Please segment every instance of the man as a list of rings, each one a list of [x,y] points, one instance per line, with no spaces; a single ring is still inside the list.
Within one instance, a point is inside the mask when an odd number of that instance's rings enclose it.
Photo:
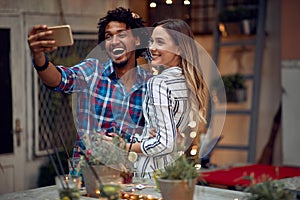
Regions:
[[[78,64],[69,68],[62,66],[56,66],[48,60],[45,52],[49,52],[57,49],[54,41],[45,38],[53,33],[44,25],[40,25],[34,26],[28,35],[28,43],[32,54],[33,64],[39,76],[45,85],[53,90],[68,93],[77,93],[77,106],[76,121],[78,136],[76,142],[75,147],[85,148],[81,141],[81,137],[86,134],[105,131],[108,132],[116,132],[128,140],[132,134],[136,132],[137,128],[143,127],[144,123],[142,112],[142,97],[147,89],[145,84],[150,75],[138,65],[136,59],[147,50],[141,47],[146,47],[148,40],[147,33],[142,31],[139,35],[131,29],[144,27],[142,19],[131,11],[120,7],[114,10],[108,11],[106,16],[100,19],[98,25],[98,48],[104,48],[109,59],[104,62],[101,61],[103,55],[100,55],[101,58],[89,58]],[[134,78],[134,82],[122,78],[130,71],[130,76]],[[74,150],[74,156],[77,157],[77,150]]]

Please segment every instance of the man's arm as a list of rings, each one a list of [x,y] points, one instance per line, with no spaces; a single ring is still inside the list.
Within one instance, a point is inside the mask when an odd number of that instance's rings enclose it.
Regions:
[[[33,62],[38,72],[38,74],[41,79],[46,85],[51,87],[55,87],[59,85],[61,81],[61,74],[54,65],[50,62],[48,63],[45,56],[45,52],[48,52],[56,50],[57,48],[55,40],[50,40],[45,38],[53,33],[50,29],[49,31],[46,25],[35,25],[28,34],[28,44],[31,51]],[[45,69],[41,71],[40,70],[41,68]]]

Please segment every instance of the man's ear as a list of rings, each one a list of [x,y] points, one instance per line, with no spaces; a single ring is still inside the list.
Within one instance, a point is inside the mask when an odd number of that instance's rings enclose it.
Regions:
[[[139,37],[135,37],[135,45],[138,46],[141,44],[140,39]]]

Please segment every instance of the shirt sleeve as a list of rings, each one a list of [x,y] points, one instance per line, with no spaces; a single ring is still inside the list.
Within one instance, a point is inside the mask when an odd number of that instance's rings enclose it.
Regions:
[[[99,62],[93,59],[87,59],[78,64],[74,66],[69,68],[64,66],[56,66],[59,71],[61,72],[62,78],[61,82],[55,89],[54,87],[54,91],[58,91],[66,93],[72,93],[76,92],[81,91],[85,88],[87,88],[88,82],[92,77],[94,75],[97,73],[97,63]]]
[[[147,88],[147,96],[146,109],[148,113],[150,126],[146,126],[151,128],[155,128],[156,132],[156,137],[147,139],[141,142],[141,146],[142,152],[147,156],[160,156],[168,154],[173,152],[175,144],[176,136],[176,127],[172,110],[172,103],[171,92],[164,80],[161,78],[153,78],[148,81]],[[148,131],[149,129],[145,130]],[[146,134],[149,135],[149,133]]]

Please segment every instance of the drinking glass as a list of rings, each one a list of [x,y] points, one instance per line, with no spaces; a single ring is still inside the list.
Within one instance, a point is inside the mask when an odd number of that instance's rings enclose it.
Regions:
[[[101,176],[102,185],[99,186],[99,199],[117,200],[121,197],[122,183],[123,179],[119,176],[115,176],[111,175],[109,176]]]
[[[74,176],[68,174],[64,175],[56,176],[55,179],[56,186],[58,190],[59,194],[60,200],[70,199],[75,200],[79,200],[80,198],[81,179],[81,176]]]
[[[75,157],[77,158],[73,157],[75,158],[69,158],[68,160],[69,174],[74,176],[78,176],[82,174],[82,172],[80,164],[80,159],[82,158],[77,157],[79,158]]]

